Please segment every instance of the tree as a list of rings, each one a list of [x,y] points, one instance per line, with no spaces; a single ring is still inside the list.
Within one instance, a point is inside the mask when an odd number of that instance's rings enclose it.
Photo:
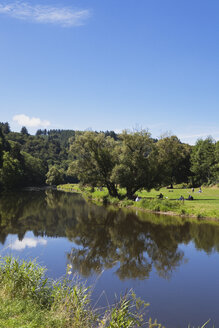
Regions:
[[[5,151],[3,155],[3,164],[1,169],[0,170],[0,183],[3,189],[6,190],[15,188],[21,186],[22,184],[24,173],[22,166],[18,159],[12,157],[10,153]]]
[[[165,185],[176,183],[188,182],[188,178],[191,174],[190,169],[190,158],[191,148],[189,145],[181,143],[181,141],[175,136],[171,136],[169,137],[165,137],[160,139],[156,144],[157,157],[157,161],[159,168],[159,176],[160,174],[159,180],[162,181],[162,184]]]
[[[49,185],[57,185],[63,183],[64,183],[64,174],[54,166],[52,167],[51,167],[46,175],[47,179],[46,178],[46,183]]]
[[[0,168],[2,167],[3,163],[3,153],[4,151],[8,151],[10,150],[10,146],[8,142],[7,142],[3,133],[2,130],[1,125],[0,127]]]
[[[112,178],[112,171],[114,167],[117,162],[117,158],[115,155],[115,147],[116,143],[114,139],[110,137],[105,137],[104,133],[99,133],[88,131],[84,132],[86,133],[80,134],[76,133],[75,141],[71,146],[71,151],[75,157],[75,161],[73,161],[69,168],[70,173],[76,174],[82,184],[87,184],[93,187],[96,186],[106,186],[111,196],[117,197],[118,195],[117,189],[114,181]]]
[[[117,147],[117,154],[119,162],[115,167],[113,171],[113,178],[121,187],[126,188],[127,197],[131,199],[137,190],[144,188],[148,190],[156,186],[155,175],[156,177],[156,163],[153,150],[154,150],[154,144],[153,140],[148,132],[144,130],[137,132],[131,132],[125,131],[119,136],[121,143],[119,147]]]
[[[0,123],[0,127],[3,133],[5,134],[9,134],[10,132],[10,127],[8,122],[5,123],[1,122]]]
[[[217,164],[219,164],[219,141],[217,141],[215,147],[215,159]]]
[[[36,186],[45,185],[46,175],[47,170],[48,170],[46,163],[41,160],[42,159],[35,158],[29,154],[22,152],[22,155],[24,159],[24,175],[25,179],[24,184],[27,186]]]
[[[21,130],[21,134],[25,135],[29,135],[29,134],[27,129],[24,125]]]
[[[207,137],[205,140],[201,139],[199,139],[193,149],[191,156],[191,170],[194,175],[194,180],[197,185],[200,185],[204,183],[209,183],[213,182],[214,170],[216,163],[216,158],[217,154],[216,149],[215,142],[211,137]]]
[[[215,164],[213,168],[211,169],[213,169],[214,181],[215,183],[219,183],[219,142],[218,140],[215,146]]]
[[[43,135],[43,131],[40,129],[37,130],[35,135],[38,136]]]
[[[106,137],[108,136],[112,137],[116,142],[118,139],[118,135],[113,131],[107,131],[109,130],[105,131],[104,133]]]

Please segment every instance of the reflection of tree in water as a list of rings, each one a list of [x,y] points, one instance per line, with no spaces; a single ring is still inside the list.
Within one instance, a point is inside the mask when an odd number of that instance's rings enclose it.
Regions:
[[[21,241],[27,231],[33,231],[35,236],[65,237],[66,233],[65,230],[69,227],[74,226],[75,220],[74,206],[72,206],[72,198],[67,194],[49,191],[42,191],[38,192],[26,192],[12,193],[1,196],[0,209],[0,239],[3,245],[8,234],[17,234]],[[79,195],[75,195],[73,198],[76,205],[84,202]]]
[[[173,269],[180,265],[183,259],[184,254],[178,248],[178,241],[172,237],[173,229],[170,227],[154,225],[147,222],[140,222],[134,213],[125,214],[122,210],[105,212],[102,216],[95,215],[92,219],[91,213],[79,218],[74,230],[68,233],[68,237],[84,248],[78,249],[74,247],[68,257],[77,271],[86,276],[90,275],[92,271],[99,272],[103,269],[113,267],[115,263],[119,263],[118,268],[116,272],[120,279],[131,278],[136,278],[143,279],[149,276],[153,266],[154,266],[160,275],[167,278]]]
[[[78,194],[69,194],[53,191],[40,192],[24,192],[17,194],[2,195],[0,203],[0,241],[3,245],[8,234],[17,234],[21,241],[27,231],[33,231],[35,236],[66,237],[77,245],[67,256],[72,263],[75,269],[85,276],[89,276],[93,272],[99,273],[104,269],[115,267],[116,273],[121,279],[132,278],[144,279],[150,275],[151,269],[155,268],[158,274],[168,279],[175,268],[183,263],[184,255],[177,245],[182,243],[186,244],[193,241],[198,249],[202,249],[209,253],[219,250],[219,226],[206,223],[192,223],[188,221],[176,220],[176,218],[156,217],[151,214],[144,214],[144,222],[139,220],[137,216],[130,211],[107,209],[103,207],[98,207],[92,204],[87,204]]]

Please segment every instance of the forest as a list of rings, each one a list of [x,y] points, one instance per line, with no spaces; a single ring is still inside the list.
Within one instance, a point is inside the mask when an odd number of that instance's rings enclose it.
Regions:
[[[147,130],[131,131],[126,130],[118,134],[113,131],[98,132],[94,131],[54,130],[38,129],[35,135],[29,134],[26,127],[22,127],[21,132],[12,132],[8,123],[0,123],[0,191],[4,191],[18,188],[51,185],[76,182],[93,187],[106,187],[110,195],[115,197],[119,196],[118,187],[125,188],[127,198],[132,199],[137,191],[144,189],[149,190],[153,188],[158,189],[164,186],[171,186],[175,184],[185,184],[192,187],[197,187],[203,185],[219,184],[219,141],[215,141],[210,136],[205,139],[198,139],[194,146],[181,142],[177,136],[171,135],[165,135],[155,140]]]

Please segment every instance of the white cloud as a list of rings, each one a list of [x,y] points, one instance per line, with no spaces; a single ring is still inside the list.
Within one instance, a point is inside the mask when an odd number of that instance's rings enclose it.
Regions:
[[[210,136],[210,137],[217,138],[219,135],[219,131],[210,131],[212,132],[200,133],[188,135],[179,135],[179,138],[187,139],[198,138],[196,139],[202,138],[206,138]]]
[[[34,248],[38,245],[44,245],[44,247],[47,243],[48,242],[44,239],[26,238],[25,238],[21,241],[20,241],[17,239],[16,241],[9,245],[9,249],[10,248],[17,251],[25,249],[26,247],[30,248]]]
[[[210,135],[208,134],[210,133],[203,133],[201,134],[202,133],[198,134],[184,135],[179,135],[179,138],[187,139],[198,138],[205,138]]]
[[[13,121],[22,126],[31,127],[43,127],[45,128],[49,126],[50,124],[51,123],[47,120],[42,120],[39,118],[34,117],[30,118],[30,117],[24,114],[18,114],[20,115],[16,115],[13,117]]]
[[[64,27],[78,26],[83,25],[84,21],[90,16],[90,11],[85,9],[86,10],[75,10],[71,8],[67,7],[58,7],[42,5],[32,5],[26,2],[19,1],[11,2],[6,1],[4,4],[0,4],[0,14],[5,14],[11,17],[23,20],[26,20],[39,23],[49,23],[56,24],[60,25]]]

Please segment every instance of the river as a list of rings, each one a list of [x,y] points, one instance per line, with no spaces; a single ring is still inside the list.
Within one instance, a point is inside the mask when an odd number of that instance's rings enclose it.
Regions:
[[[188,324],[199,326],[211,318],[211,326],[219,327],[218,295],[219,289],[219,225],[204,221],[197,222],[187,219],[175,217],[156,215],[139,211],[100,206],[88,203],[79,195],[49,190],[45,191],[25,191],[1,195],[0,202],[0,256],[11,255],[26,259],[37,259],[37,263],[47,267],[47,276],[57,279],[64,275],[66,271],[67,264],[72,264],[73,272],[89,285],[93,290],[92,301],[98,308],[114,302],[116,296],[133,289],[137,295],[150,304],[146,315],[156,318],[168,328],[186,328]]]

